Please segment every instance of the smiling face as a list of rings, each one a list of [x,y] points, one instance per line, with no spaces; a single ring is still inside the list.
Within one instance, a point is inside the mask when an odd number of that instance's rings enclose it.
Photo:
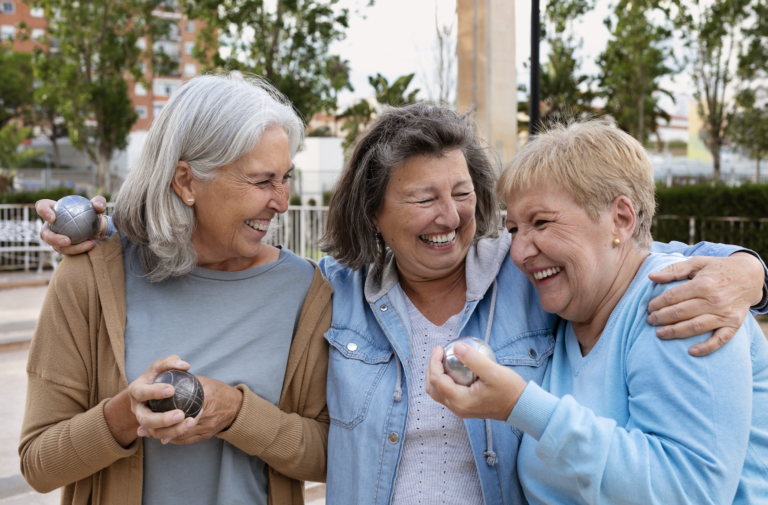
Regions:
[[[513,192],[507,197],[507,215],[506,226],[512,235],[511,258],[520,270],[525,273],[538,290],[542,307],[548,312],[557,314],[567,320],[578,322],[588,321],[598,312],[610,293],[621,264],[620,250],[613,247],[612,242],[616,236],[612,211],[608,211],[597,221],[593,220],[575,200],[571,193],[558,186],[538,183],[531,186],[527,191]],[[628,235],[622,230],[622,238]]]
[[[475,233],[475,216],[476,196],[465,158],[461,150],[451,150],[441,158],[420,156],[410,158],[394,172],[389,183],[381,210],[375,216],[374,221],[386,244],[394,253],[400,273],[416,279],[431,280],[443,278],[462,267]]]
[[[196,224],[192,240],[197,250],[200,265],[206,268],[228,270],[241,270],[263,263],[260,253],[264,247],[262,241],[274,216],[287,210],[290,187],[289,183],[292,170],[288,137],[282,128],[271,128],[263,133],[259,141],[247,155],[232,164],[222,167],[212,181],[191,180],[189,184],[190,197],[180,195],[183,199],[194,198]]]

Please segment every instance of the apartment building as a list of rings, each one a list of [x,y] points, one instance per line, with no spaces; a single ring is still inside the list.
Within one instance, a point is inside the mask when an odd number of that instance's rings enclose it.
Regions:
[[[192,56],[197,31],[205,25],[200,21],[186,19],[181,13],[179,8],[166,10],[157,10],[152,14],[175,21],[167,39],[155,41],[151,50],[155,52],[162,51],[169,56],[170,64],[157,67],[153,75],[148,57],[142,63],[142,69],[146,82],[151,83],[148,87],[139,82],[129,81],[129,94],[139,117],[131,131],[146,131],[155,115],[160,111],[172,92],[180,86],[183,80],[196,75],[199,70],[199,65]],[[13,40],[12,48],[17,51],[31,52],[38,40],[45,36],[47,25],[43,10],[31,8],[20,0],[0,0],[0,37],[4,41]],[[30,28],[30,40],[22,41],[18,36],[21,22]],[[143,50],[147,51],[147,40],[139,39],[139,47]],[[166,4],[174,7],[177,3],[170,1]]]

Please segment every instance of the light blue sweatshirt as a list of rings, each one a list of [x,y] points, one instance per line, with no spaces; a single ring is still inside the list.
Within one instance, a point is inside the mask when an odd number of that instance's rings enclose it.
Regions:
[[[568,344],[570,323],[561,322],[557,329],[555,349],[540,387],[531,380],[506,422],[525,432],[518,457],[518,472],[526,498],[531,503],[727,504],[768,503],[768,342],[753,317],[749,317],[730,343],[708,357],[694,358],[687,352],[692,343],[704,341],[709,334],[686,340],[662,341],[655,336],[655,328],[646,323],[648,301],[680,283],[658,285],[648,280],[648,274],[685,258],[675,255],[651,254],[613,311],[597,345],[582,359],[577,342]]]

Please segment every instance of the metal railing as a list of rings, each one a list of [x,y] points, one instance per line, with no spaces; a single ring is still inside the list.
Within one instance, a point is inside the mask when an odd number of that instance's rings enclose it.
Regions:
[[[675,240],[692,244],[704,240],[739,245],[756,251],[768,258],[768,218],[722,217],[697,218],[692,216],[659,215],[654,217],[652,231],[654,237],[664,241]],[[0,270],[41,268],[48,263],[55,267],[60,257],[38,238],[43,223],[32,205],[2,204],[0,208]],[[323,206],[290,206],[286,213],[275,217],[265,242],[271,245],[280,245],[303,257],[318,261],[324,254],[317,245],[320,238],[324,234],[328,208]],[[113,203],[108,203],[107,215],[113,210]]]

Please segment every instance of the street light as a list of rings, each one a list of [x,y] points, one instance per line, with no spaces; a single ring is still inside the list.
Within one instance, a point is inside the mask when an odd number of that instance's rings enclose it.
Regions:
[[[540,82],[539,59],[540,37],[540,0],[532,0],[531,17],[531,47],[530,70],[529,120],[529,137],[535,136],[538,132],[540,120]]]

